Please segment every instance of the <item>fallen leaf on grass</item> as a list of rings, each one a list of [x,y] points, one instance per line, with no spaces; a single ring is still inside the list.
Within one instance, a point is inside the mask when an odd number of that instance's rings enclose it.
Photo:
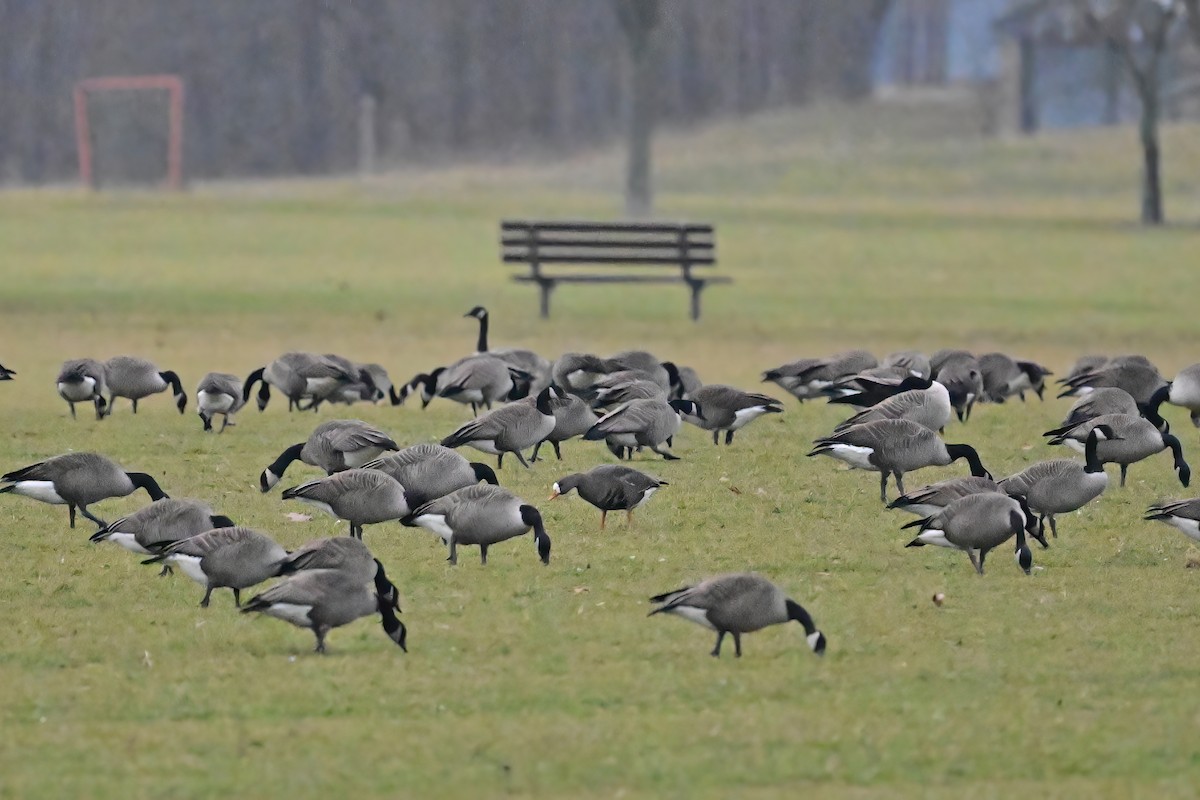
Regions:
[[[311,521],[312,517],[311,515],[295,512],[289,512],[284,516],[289,520],[295,522],[304,522]]]
[[[731,492],[737,495],[741,495],[742,491],[737,487],[731,485],[729,488]]]
[[[590,591],[588,587],[582,586],[577,586],[572,589],[574,594],[579,594],[584,593]]]

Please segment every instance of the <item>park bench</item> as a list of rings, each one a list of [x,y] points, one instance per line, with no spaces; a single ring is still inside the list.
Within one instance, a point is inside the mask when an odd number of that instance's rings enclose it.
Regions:
[[[691,319],[699,319],[701,292],[710,284],[732,282],[728,277],[694,274],[695,268],[716,266],[713,225],[709,224],[675,223],[547,221],[506,220],[501,222],[502,261],[529,265],[530,273],[514,275],[513,280],[537,284],[540,290],[540,311],[543,318],[548,318],[550,294],[557,285],[564,283],[632,283],[637,284],[685,283],[691,291]],[[619,268],[619,273],[576,272],[581,267]],[[664,270],[675,270],[665,275]]]

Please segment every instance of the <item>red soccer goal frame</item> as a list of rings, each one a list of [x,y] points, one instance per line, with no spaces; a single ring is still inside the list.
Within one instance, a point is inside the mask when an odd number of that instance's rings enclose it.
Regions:
[[[134,76],[109,76],[89,78],[76,82],[74,89],[74,110],[80,177],[84,185],[95,189],[89,117],[87,100],[89,92],[117,90],[166,90],[168,94],[168,143],[166,188],[177,191],[183,188],[183,113],[184,85],[180,76],[172,74]]]

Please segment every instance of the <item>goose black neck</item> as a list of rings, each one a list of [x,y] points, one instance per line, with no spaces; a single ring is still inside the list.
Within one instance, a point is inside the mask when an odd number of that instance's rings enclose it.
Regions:
[[[397,393],[394,385],[388,387],[388,398],[392,406],[400,405],[403,401],[403,398]]]
[[[1171,434],[1165,433],[1162,436],[1163,444],[1171,449],[1174,459],[1174,466],[1177,471],[1179,480],[1184,487],[1189,486],[1191,470],[1183,456],[1182,447],[1178,438]]]
[[[554,398],[553,390],[548,387],[538,394],[536,401],[536,407],[539,412],[544,415],[553,415],[553,408],[550,401]]]
[[[1159,410],[1162,403],[1169,400],[1171,385],[1170,382],[1155,391],[1142,409],[1143,416],[1160,430],[1163,430],[1165,426],[1165,421],[1161,416]]]
[[[284,450],[281,454],[267,469],[278,478],[281,478],[288,467],[294,461],[300,458],[304,443],[297,443]]]
[[[1085,472],[1090,473],[1097,473],[1103,471],[1103,465],[1098,456],[1098,450],[1099,436],[1100,432],[1097,428],[1093,428],[1089,433],[1085,442]]]
[[[407,632],[405,626],[398,618],[392,605],[385,595],[377,594],[377,607],[382,619],[382,625],[385,632],[401,649],[407,652],[406,643]]]
[[[986,469],[983,465],[975,449],[969,445],[963,444],[947,444],[946,450],[952,462],[961,458],[966,459],[971,468],[971,475],[975,477],[984,477],[991,478],[991,474]]]
[[[135,472],[125,473],[135,487],[145,490],[154,502],[169,497],[160,487],[153,477],[146,473]]]
[[[180,395],[184,393],[180,379],[175,371],[167,370],[158,373],[161,379],[170,385],[175,395]]]
[[[210,515],[210,522],[214,528],[228,528],[235,527],[236,523],[230,518],[224,515]]]
[[[532,527],[535,541],[540,559],[545,564],[549,564],[551,541],[545,530],[542,517],[536,508],[527,504],[520,507],[521,518],[523,523]]]
[[[265,367],[254,370],[246,379],[243,388],[243,402],[248,402],[254,385],[258,381],[262,380],[265,369]]]
[[[474,474],[477,482],[482,481],[492,485],[499,485],[498,479],[493,469],[488,465],[478,462],[469,462]]]
[[[816,632],[816,626],[810,614],[799,604],[788,598],[786,605],[789,620],[793,620],[799,622],[803,627],[806,633],[810,635]]]
[[[485,311],[477,317],[479,324],[479,330],[477,344],[477,352],[484,353],[488,352],[488,339],[489,319],[488,315]]]

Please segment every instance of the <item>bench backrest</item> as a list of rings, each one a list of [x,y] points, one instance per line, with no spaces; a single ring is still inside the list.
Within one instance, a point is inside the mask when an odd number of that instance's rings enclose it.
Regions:
[[[560,221],[548,222],[506,220],[501,222],[502,262],[530,264],[536,276],[541,264],[656,265],[681,267],[686,275],[692,266],[712,266],[716,264],[713,228],[712,224],[619,222],[609,223]]]

